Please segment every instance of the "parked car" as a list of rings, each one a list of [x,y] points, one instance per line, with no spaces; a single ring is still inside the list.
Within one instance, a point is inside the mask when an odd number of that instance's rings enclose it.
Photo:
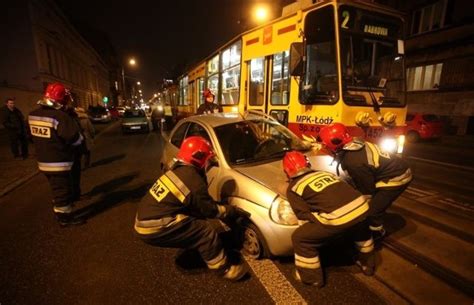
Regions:
[[[444,122],[437,116],[432,114],[408,113],[406,118],[406,122],[407,126],[406,133],[407,140],[411,142],[416,142],[422,139],[435,139],[440,137],[443,135],[444,127]]]
[[[120,107],[116,107],[117,110],[120,117],[123,117],[125,110],[126,112],[126,107],[118,106]]]
[[[140,131],[145,132],[149,132],[149,124],[148,119],[144,111],[140,109],[134,110],[126,110],[122,119],[121,127],[123,133]]]
[[[92,122],[95,123],[107,123],[111,121],[111,117],[110,113],[107,108],[101,107],[89,107],[88,112],[89,117]]]
[[[248,114],[244,117],[236,113],[218,113],[207,115],[193,116],[179,121],[171,133],[165,144],[161,165],[164,170],[172,166],[175,157],[183,140],[190,136],[200,136],[206,138],[212,143],[217,160],[207,172],[207,179],[209,183],[209,192],[215,200],[224,200],[251,213],[250,222],[245,229],[244,251],[251,256],[256,258],[270,256],[292,255],[293,251],[291,236],[298,225],[298,221],[286,197],[286,191],[288,184],[288,180],[282,168],[282,160],[286,152],[290,150],[297,150],[305,152],[317,169],[335,172],[335,167],[332,163],[332,157],[319,154],[310,143],[303,141],[285,127],[272,118],[264,115]]]

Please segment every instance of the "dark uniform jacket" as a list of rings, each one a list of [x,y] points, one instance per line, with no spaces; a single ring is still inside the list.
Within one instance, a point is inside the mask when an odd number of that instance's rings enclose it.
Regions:
[[[219,205],[210,197],[206,180],[205,175],[193,166],[187,165],[179,165],[172,170],[167,172],[158,179],[150,189],[148,193],[139,204],[136,217],[135,228],[139,234],[153,234],[182,221],[186,219],[189,220],[189,216],[197,218],[210,218],[219,217],[225,213],[225,207]]]
[[[25,131],[25,126],[24,117],[20,110],[15,107],[12,112],[7,106],[3,106],[0,112],[1,118],[1,122],[7,131],[10,136],[24,135],[26,130]]]
[[[412,178],[411,170],[406,162],[402,159],[384,152],[376,145],[372,143],[356,140],[344,147],[344,148],[338,155],[338,161],[340,162],[342,169],[347,171],[353,180],[358,190],[364,194],[374,194],[377,188],[397,187],[410,182]]]
[[[215,103],[204,102],[204,104],[200,105],[197,111],[197,114],[210,114],[214,113],[223,112],[223,110],[221,106]]]
[[[80,133],[80,129],[74,120],[66,112],[51,107],[43,106],[33,111],[29,114],[28,121],[30,130],[35,146],[39,168],[43,172],[56,172],[67,171],[71,169],[73,162],[73,157],[74,147],[80,145],[83,139]]]
[[[368,208],[367,199],[359,192],[343,181],[331,173],[320,171],[312,171],[290,181],[287,192],[287,197],[290,204],[298,219],[303,221],[318,222],[327,225],[341,225],[349,223],[357,219],[364,218]]]

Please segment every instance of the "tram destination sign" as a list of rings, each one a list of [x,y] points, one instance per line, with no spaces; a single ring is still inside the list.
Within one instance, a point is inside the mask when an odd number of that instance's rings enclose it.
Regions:
[[[392,16],[361,9],[346,5],[344,5],[339,8],[339,21],[341,30],[356,33],[368,35],[366,34],[382,37],[387,37],[397,39],[400,37],[401,24],[401,20]]]

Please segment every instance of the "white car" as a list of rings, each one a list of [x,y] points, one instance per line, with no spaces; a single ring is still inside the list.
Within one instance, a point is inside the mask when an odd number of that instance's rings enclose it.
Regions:
[[[286,191],[288,184],[287,178],[282,167],[282,158],[288,150],[298,150],[303,151],[309,156],[313,166],[317,169],[335,172],[335,167],[330,156],[318,154],[312,145],[300,139],[289,130],[272,118],[264,115],[254,114],[249,114],[245,117],[234,113],[219,113],[217,114],[194,116],[181,120],[172,131],[165,145],[161,165],[166,170],[172,163],[183,140],[190,136],[201,136],[209,140],[212,144],[218,161],[207,173],[210,194],[216,200],[227,198],[229,203],[239,207],[251,213],[250,223],[246,228],[244,246],[244,252],[256,258],[262,257],[291,255],[293,251],[291,236],[298,225],[297,219],[286,198]]]

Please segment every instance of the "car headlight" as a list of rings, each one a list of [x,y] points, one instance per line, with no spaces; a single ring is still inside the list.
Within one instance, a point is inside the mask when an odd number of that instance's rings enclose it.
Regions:
[[[288,201],[278,196],[271,205],[270,214],[271,219],[275,222],[282,225],[298,225],[298,220],[291,207]]]
[[[382,151],[390,153],[395,153],[397,150],[397,140],[393,138],[384,138],[386,139],[382,139],[380,143],[380,147],[382,150]]]
[[[107,118],[109,116],[105,115],[102,115],[102,118]]]

